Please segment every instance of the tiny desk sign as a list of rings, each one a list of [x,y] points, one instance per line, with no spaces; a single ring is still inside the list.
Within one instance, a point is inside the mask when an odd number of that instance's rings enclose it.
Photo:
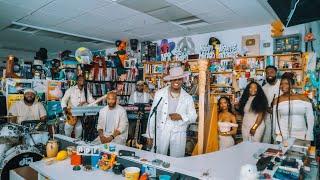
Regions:
[[[95,146],[77,146],[77,153],[78,155],[93,156],[98,156],[100,155],[100,151],[99,147]]]

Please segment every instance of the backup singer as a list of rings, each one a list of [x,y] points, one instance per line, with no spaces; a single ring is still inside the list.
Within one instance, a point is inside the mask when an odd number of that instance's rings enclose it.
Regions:
[[[76,107],[85,105],[94,102],[92,95],[89,90],[87,90],[84,77],[82,76],[78,76],[77,83],[77,85],[69,88],[64,95],[61,101],[61,105],[63,110],[66,115],[67,113],[67,107]],[[80,120],[78,119],[77,123],[74,126],[66,122],[64,127],[65,135],[70,137],[73,130],[74,128],[75,134],[75,138],[80,138],[82,133],[82,125]]]
[[[171,85],[164,88],[156,92],[152,107],[151,109],[153,109],[161,98],[163,98],[159,105],[157,109],[157,123],[156,128],[154,125],[155,117],[153,116],[149,118],[146,134],[148,138],[148,145],[154,144],[155,130],[157,127],[157,139],[156,143],[157,147],[157,153],[167,155],[170,146],[170,156],[177,157],[182,157],[185,155],[186,139],[186,131],[189,124],[196,121],[197,116],[192,97],[188,93],[182,89],[183,79],[187,74],[182,71],[184,70],[180,67],[177,67],[170,69],[170,74],[163,79],[166,81],[170,81]]]
[[[232,136],[236,134],[238,125],[236,121],[236,118],[232,111],[232,105],[230,99],[227,97],[221,97],[218,101],[218,112],[219,112],[218,116],[219,136],[219,149],[222,150],[230,147],[234,145],[235,144],[234,140]]]
[[[99,115],[97,128],[99,135],[99,136],[95,141],[101,142],[102,143],[106,143],[113,142],[119,144],[125,145],[128,134],[128,120],[126,110],[121,106],[117,104],[117,94],[114,92],[109,92],[107,95],[107,101],[108,105],[102,109],[100,110]]]
[[[17,123],[20,124],[24,121],[27,120],[38,120],[45,121],[46,119],[47,114],[45,109],[41,102],[36,101],[36,93],[34,90],[30,89],[26,89],[24,92],[24,96],[22,100],[17,102],[13,104],[9,111],[9,115],[16,116],[17,116]]]
[[[245,89],[241,97],[240,102],[240,109],[239,107],[240,112],[243,116],[242,131],[243,140],[246,141],[251,140],[255,142],[261,142],[262,137],[264,132],[265,124],[263,120],[268,107],[268,101],[261,87],[258,83],[254,82],[250,82]]]
[[[292,137],[296,138],[300,140],[308,141],[312,141],[314,139],[313,135],[314,119],[313,108],[311,103],[307,97],[303,95],[299,94],[294,94],[292,91],[292,86],[294,85],[293,74],[286,72],[281,77],[280,87],[279,91],[281,90],[283,94],[278,98],[274,102],[273,113],[273,117],[275,126],[276,134],[276,141],[282,141]]]

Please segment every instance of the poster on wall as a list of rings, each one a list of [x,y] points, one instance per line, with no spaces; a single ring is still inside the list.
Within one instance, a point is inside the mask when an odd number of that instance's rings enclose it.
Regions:
[[[7,83],[8,85],[8,94],[23,94],[24,90],[28,89],[32,87],[32,82],[29,81],[29,82],[18,81],[13,84]]]
[[[242,49],[243,53],[247,55],[248,56],[260,55],[260,35],[251,35],[247,36],[242,36]]]
[[[61,99],[62,98],[62,94],[61,87],[62,83],[57,81],[48,81],[47,90],[47,100],[49,101],[53,101],[51,100],[55,101],[55,100],[57,101]]]
[[[23,99],[23,94],[9,94],[7,97],[7,109],[9,110],[13,104]]]

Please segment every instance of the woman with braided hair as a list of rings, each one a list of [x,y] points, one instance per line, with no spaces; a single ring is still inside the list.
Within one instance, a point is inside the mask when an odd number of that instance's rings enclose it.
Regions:
[[[310,101],[306,96],[299,94],[295,94],[291,91],[294,84],[293,76],[294,77],[293,73],[285,72],[281,78],[279,91],[281,90],[283,94],[281,96],[274,100],[273,105],[273,118],[275,127],[275,131],[276,141],[282,141],[286,140],[291,137],[301,140],[312,141],[313,139],[313,135],[314,117],[312,105]]]

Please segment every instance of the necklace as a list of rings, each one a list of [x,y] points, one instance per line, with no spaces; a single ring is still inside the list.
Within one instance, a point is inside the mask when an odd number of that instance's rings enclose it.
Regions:
[[[170,96],[174,99],[179,98],[180,94],[181,93],[172,93],[170,90],[169,92]],[[175,94],[177,95],[174,95]]]

